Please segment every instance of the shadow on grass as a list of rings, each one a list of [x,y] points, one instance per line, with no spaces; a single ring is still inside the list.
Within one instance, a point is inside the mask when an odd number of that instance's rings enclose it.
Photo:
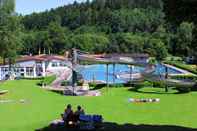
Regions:
[[[91,90],[99,90],[107,86],[105,85],[107,84],[98,84],[94,86]]]
[[[164,91],[160,91],[148,90],[150,91],[141,90],[139,90],[143,88],[130,88],[127,90],[134,92],[146,94],[183,94],[178,92],[179,91],[173,91],[172,93],[172,88],[174,90],[172,87],[169,92],[165,92],[165,89],[162,88],[160,89]],[[154,89],[154,88],[153,87],[153,89]]]
[[[93,129],[96,131],[101,131],[99,130],[104,131],[197,131],[197,129],[184,127],[179,126],[167,125],[138,125],[128,124],[120,125],[116,123],[103,123],[103,128],[97,129]],[[41,129],[37,129],[36,131],[78,131],[81,129],[71,128],[66,128],[62,126],[54,127],[56,126],[47,126],[49,127],[45,127]]]
[[[94,87],[90,90],[99,90],[103,88],[123,88],[125,87],[126,88],[130,86],[127,84],[123,84],[119,83],[121,84],[107,84],[109,85],[105,84],[100,84],[94,85]],[[108,86],[109,87],[107,87],[107,86]]]

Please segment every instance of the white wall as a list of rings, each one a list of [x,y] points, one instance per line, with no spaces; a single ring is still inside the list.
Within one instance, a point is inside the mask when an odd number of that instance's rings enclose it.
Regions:
[[[48,67],[47,66],[46,72],[50,73],[48,72],[58,75],[62,73],[62,71],[69,70],[68,66],[65,66],[69,64],[68,63],[64,61],[58,60],[52,60],[51,62],[50,60]],[[53,65],[54,62],[58,65],[54,67]],[[66,64],[62,66],[61,66],[60,63]]]
[[[18,62],[15,64],[16,66],[21,67],[31,67],[35,66],[36,62],[37,61],[32,60],[32,61]]]
[[[51,73],[53,74],[60,75],[63,71],[71,69],[68,67],[71,66],[71,63],[67,61],[57,60],[53,60],[49,62],[48,67],[45,62],[45,66],[47,66],[46,69],[46,75]],[[36,61],[34,60],[30,61],[18,62],[14,65],[17,67],[22,67],[20,68],[29,67],[35,67],[36,65]],[[0,69],[0,80],[3,79],[2,76],[4,77],[5,75],[4,73],[3,75]],[[58,65],[54,67],[55,66],[52,66],[53,62],[54,62]],[[8,67],[8,65],[3,65],[5,66],[0,66],[1,67]],[[59,65],[62,63],[64,65]],[[44,74],[45,76],[45,73]]]

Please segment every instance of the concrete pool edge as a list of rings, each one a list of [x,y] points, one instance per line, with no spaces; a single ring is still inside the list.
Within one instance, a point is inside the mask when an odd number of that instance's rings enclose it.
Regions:
[[[177,67],[169,64],[162,64],[169,68],[171,68],[178,71],[182,73],[183,74],[168,74],[172,76],[179,75],[191,75],[195,76],[197,75],[188,71]]]

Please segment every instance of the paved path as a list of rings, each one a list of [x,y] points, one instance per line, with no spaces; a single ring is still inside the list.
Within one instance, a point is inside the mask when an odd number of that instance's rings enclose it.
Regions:
[[[56,88],[60,88],[61,87],[61,83],[65,80],[68,80],[71,74],[71,70],[70,69],[66,69],[61,72],[60,73],[57,77],[55,81],[53,83],[52,81],[51,87]]]
[[[72,86],[69,86],[65,87],[60,87],[56,88],[52,87],[46,87],[42,88],[44,89],[52,91],[59,92],[65,95],[73,95],[73,94],[77,96],[101,96],[101,92],[98,90],[91,90],[93,91],[89,90],[82,90],[82,87],[80,86],[78,86],[73,89],[73,88]]]

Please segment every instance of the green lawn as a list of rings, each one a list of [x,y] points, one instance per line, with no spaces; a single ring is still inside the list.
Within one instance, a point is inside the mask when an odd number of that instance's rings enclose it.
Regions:
[[[114,122],[120,124],[128,123],[137,124],[160,125],[175,125],[180,126],[197,128],[197,103],[196,105],[197,97],[197,92],[193,92],[189,94],[165,94],[163,89],[152,89],[148,88],[140,91],[147,92],[145,93],[133,92],[128,90],[127,88],[113,88],[107,91],[105,88],[103,91],[103,96],[99,97],[72,97],[62,96],[58,94],[46,91],[36,86],[37,80],[22,80],[18,81],[10,81],[0,85],[0,90],[3,89],[9,90],[9,94],[1,95],[0,100],[5,99],[17,100],[24,99],[29,102],[23,104],[19,102],[12,103],[6,104],[0,104],[0,130],[7,131],[7,130],[14,131],[32,131],[36,129],[46,127],[53,120],[59,118],[59,114],[63,111],[66,104],[71,103],[75,109],[78,104],[82,105],[87,113],[99,114],[103,115],[105,121],[110,122]],[[129,103],[128,100],[130,98],[159,98],[162,100],[158,103],[143,103],[138,104],[134,103]]]

